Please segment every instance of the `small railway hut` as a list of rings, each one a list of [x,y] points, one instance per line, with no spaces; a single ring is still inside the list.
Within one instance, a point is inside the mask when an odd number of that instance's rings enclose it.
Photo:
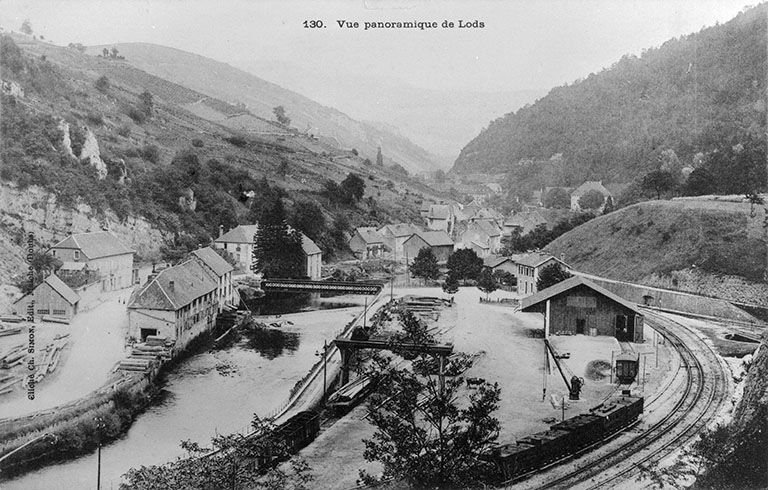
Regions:
[[[615,336],[619,341],[643,342],[643,316],[637,306],[588,280],[578,276],[567,279],[522,300],[520,309],[524,312],[538,312],[544,314],[545,324],[545,334],[566,335],[578,334]]]

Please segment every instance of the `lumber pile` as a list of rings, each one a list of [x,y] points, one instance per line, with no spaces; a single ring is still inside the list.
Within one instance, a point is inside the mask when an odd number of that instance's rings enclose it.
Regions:
[[[134,345],[129,356],[119,362],[117,369],[122,371],[146,373],[157,367],[166,361],[171,359],[172,353],[173,341],[161,336],[148,336],[145,342]]]
[[[8,325],[0,322],[0,337],[5,336],[15,335],[21,333],[22,327],[18,326]]]

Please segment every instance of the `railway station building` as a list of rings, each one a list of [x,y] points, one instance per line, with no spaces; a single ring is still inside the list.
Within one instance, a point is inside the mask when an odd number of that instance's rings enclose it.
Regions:
[[[538,312],[544,315],[545,335],[570,335],[581,334],[593,336],[601,335],[614,336],[620,341],[643,342],[643,315],[636,305],[584,278],[575,276],[522,299],[520,309],[524,312]]]

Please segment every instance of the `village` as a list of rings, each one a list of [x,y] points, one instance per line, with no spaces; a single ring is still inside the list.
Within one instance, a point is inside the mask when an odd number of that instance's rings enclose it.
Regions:
[[[285,290],[286,285],[308,291],[348,288],[344,305],[361,305],[325,313],[336,326],[336,340],[323,338],[322,385],[318,365],[314,366],[300,391],[284,400],[272,400],[270,415],[280,421],[302,409],[339,405],[327,396],[329,378],[345,411],[353,409],[367,393],[368,379],[362,376],[357,344],[346,339],[367,323],[385,340],[401,327],[380,320],[402,307],[414,312],[451,354],[447,359],[467,379],[496,380],[513,393],[527,394],[501,398],[502,438],[517,438],[545,428],[547,422],[602,400],[614,390],[608,380],[618,380],[619,358],[629,359],[636,394],[658,391],[677,360],[657,328],[644,325],[645,307],[660,306],[661,291],[624,284],[619,297],[611,283],[573,270],[565,260],[542,251],[500,255],[507,237],[547,227],[546,208],[531,206],[506,218],[483,202],[481,195],[468,204],[425,204],[421,210],[422,222],[355,228],[347,240],[356,260],[323,265],[320,247],[301,233],[302,278],[264,279],[253,270],[258,225],[241,225],[220,233],[208,247],[199,248],[174,264],[137,263],[132,249],[107,230],[68,235],[45,252],[62,263],[30,293],[17,299],[4,317],[3,366],[7,371],[0,409],[1,423],[28,423],[53,410],[62,413],[122,387],[132,389],[150,384],[167,363],[199,346],[198,337],[228,336],[232,330],[254,321],[265,328],[303,332],[302,322],[323,317],[321,311],[268,316],[250,310],[240,295]],[[353,435],[358,440],[371,435],[370,424],[337,424],[306,450],[307,458],[319,466],[362,465],[363,446],[355,443],[328,460],[320,448],[339,444]],[[473,256],[485,274],[498,280],[484,295],[475,287],[451,290],[437,282],[456,253]],[[359,283],[339,283],[329,272],[383,261],[391,265]],[[438,267],[439,275],[420,278],[413,264],[428,251]],[[317,475],[319,484],[333,486],[338,476],[333,471]],[[36,352],[26,354],[27,343],[18,343],[34,331]],[[546,269],[560,278],[541,289]],[[379,293],[369,302],[363,291],[372,284]],[[351,412],[353,419],[365,416],[363,403]],[[115,483],[127,467],[113,464]],[[666,292],[663,300],[675,304],[674,293]],[[542,339],[550,353],[540,357]],[[343,328],[348,309],[354,320]],[[42,479],[49,475],[45,470],[31,475]],[[328,341],[333,341],[335,352],[328,355]],[[585,188],[603,188],[597,183],[586,183]],[[354,486],[354,473],[343,480]],[[581,212],[576,198],[574,213]]]

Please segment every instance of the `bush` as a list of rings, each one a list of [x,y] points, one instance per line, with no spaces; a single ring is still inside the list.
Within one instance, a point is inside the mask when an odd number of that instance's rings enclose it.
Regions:
[[[241,148],[245,148],[248,144],[248,140],[244,136],[240,135],[232,135],[234,136],[223,138],[228,142],[233,145]]]
[[[146,120],[146,114],[138,108],[131,106],[126,110],[126,114],[137,124],[143,124]]]
[[[140,154],[143,159],[152,163],[157,164],[159,160],[160,156],[160,148],[156,145],[146,144],[140,149]]]
[[[117,128],[116,133],[121,136],[126,138],[130,136],[131,132],[130,126],[128,124],[124,124]]]
[[[89,112],[86,117],[86,120],[92,125],[101,126],[104,124],[104,120],[102,115],[98,113],[91,113]]]
[[[103,75],[97,79],[94,85],[96,89],[103,93],[107,92],[110,88],[111,85],[109,79],[105,76]]]
[[[199,148],[204,147],[204,142],[200,139],[193,139],[192,142],[192,146]]]

